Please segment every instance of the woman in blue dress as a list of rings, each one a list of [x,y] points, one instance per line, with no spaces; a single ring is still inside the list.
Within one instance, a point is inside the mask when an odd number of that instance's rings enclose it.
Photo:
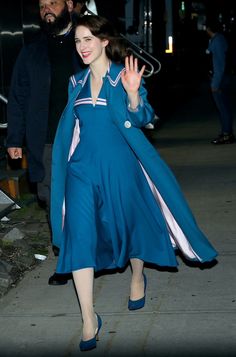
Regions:
[[[132,273],[128,310],[136,310],[144,307],[147,280],[143,271],[144,261],[162,266],[178,266],[174,250],[179,248],[188,259],[204,262],[213,260],[218,254],[198,227],[175,178],[168,167],[145,137],[141,129],[154,118],[153,110],[147,100],[147,94],[142,82],[142,76],[146,67],[138,68],[138,61],[131,56],[125,58],[125,66],[117,63],[122,61],[122,51],[113,28],[106,19],[94,15],[81,17],[75,32],[75,42],[78,53],[87,67],[83,72],[70,78],[68,103],[60,120],[53,148],[51,217],[53,234],[53,243],[60,248],[56,273],[67,273],[72,272],[80,304],[83,323],[83,331],[80,347],[82,352],[96,347],[96,338],[102,324],[101,317],[94,312],[93,297],[94,272],[98,270],[124,267],[130,261]]]

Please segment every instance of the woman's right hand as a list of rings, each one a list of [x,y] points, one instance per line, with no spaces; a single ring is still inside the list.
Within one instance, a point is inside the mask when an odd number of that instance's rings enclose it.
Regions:
[[[139,72],[138,65],[138,59],[133,57],[133,55],[132,55],[125,57],[125,70],[121,75],[121,80],[124,88],[128,94],[129,95],[137,94],[141,83],[142,76],[144,72],[145,68],[144,64]]]

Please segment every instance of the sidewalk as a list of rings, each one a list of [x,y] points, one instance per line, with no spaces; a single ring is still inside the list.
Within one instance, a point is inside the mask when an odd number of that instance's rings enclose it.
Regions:
[[[179,258],[178,272],[146,268],[146,273],[148,281],[147,288],[146,304],[143,309],[135,312],[128,311],[127,306],[129,292],[130,270],[120,273],[103,275],[95,279],[95,309],[102,317],[103,323],[97,348],[85,355],[98,356],[130,356],[191,357],[208,356],[215,357],[232,357],[236,355],[236,218],[236,144],[215,147],[209,143],[218,132],[218,119],[204,85],[190,102],[181,104],[177,111],[163,125],[160,130],[151,133],[152,140],[162,156],[172,168],[185,194],[199,225],[219,253],[218,264],[211,268],[200,269],[188,266]],[[47,282],[56,265],[56,259],[51,253],[47,259],[32,271],[28,272],[19,284],[0,300],[0,357],[40,357],[38,356],[72,357],[83,354],[78,350],[82,326],[78,304],[72,281],[64,286],[49,286]]]

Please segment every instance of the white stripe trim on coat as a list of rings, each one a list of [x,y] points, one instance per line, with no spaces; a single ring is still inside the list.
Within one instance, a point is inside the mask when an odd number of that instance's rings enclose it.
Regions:
[[[140,162],[139,162],[152,192],[162,212],[167,225],[171,242],[173,247],[175,248],[177,247],[182,251],[185,256],[192,260],[197,258],[200,262],[202,260],[193,249],[190,244],[187,238],[178,224],[175,219],[168,207],[164,201],[160,193],[150,178]]]

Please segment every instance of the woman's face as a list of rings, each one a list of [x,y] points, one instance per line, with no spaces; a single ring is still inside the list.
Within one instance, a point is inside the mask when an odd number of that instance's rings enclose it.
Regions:
[[[101,40],[97,37],[94,36],[89,29],[83,26],[79,26],[76,28],[75,35],[75,39],[76,49],[78,53],[82,59],[84,63],[89,65],[93,63],[104,56],[105,54],[105,48],[108,44],[108,40]]]

